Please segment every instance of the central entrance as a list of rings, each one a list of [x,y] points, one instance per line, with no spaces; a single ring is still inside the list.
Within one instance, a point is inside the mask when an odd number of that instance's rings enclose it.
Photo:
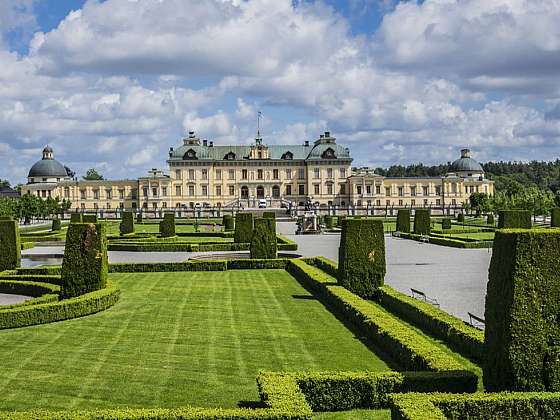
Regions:
[[[257,186],[256,192],[257,194],[257,198],[259,199],[264,198],[264,187],[262,186]]]

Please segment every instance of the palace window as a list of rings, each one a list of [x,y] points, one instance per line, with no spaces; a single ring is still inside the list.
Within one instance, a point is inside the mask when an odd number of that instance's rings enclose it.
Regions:
[[[292,160],[293,158],[293,154],[289,151],[285,152],[281,157],[281,159],[286,160]]]
[[[336,158],[336,155],[333,149],[329,147],[322,153],[322,158],[325,159],[332,159]]]
[[[119,189],[118,193],[119,195],[119,199],[122,199],[120,200],[124,199],[125,192],[124,189]]]
[[[286,194],[287,196],[291,196],[292,194],[292,186],[290,185],[286,185]]]
[[[162,196],[167,196],[167,187],[162,187]]]
[[[263,176],[263,171],[262,169],[258,169],[257,172],[257,179],[261,180],[264,179]]]
[[[248,178],[248,173],[247,169],[242,169],[242,178],[243,180],[247,180]]]
[[[292,170],[290,169],[286,169],[286,178],[290,180],[292,179]]]
[[[97,210],[98,209],[98,205],[99,204],[95,203],[93,205],[95,210],[96,209]]]
[[[346,178],[346,169],[344,168],[340,168],[339,171],[339,176],[342,178]]]
[[[181,186],[179,185],[175,187],[175,194],[176,196],[180,196],[182,195],[181,192]]]
[[[314,178],[316,179],[320,178],[320,168],[314,168]]]
[[[277,180],[278,178],[279,180],[279,170],[277,169],[273,169],[273,179]]]
[[[222,194],[222,190],[220,185],[219,185],[217,186],[216,187],[216,196],[221,196]]]
[[[320,185],[318,184],[314,184],[314,194],[319,195],[320,193]]]
[[[233,169],[229,169],[231,170],[228,170],[228,179],[230,180],[234,180],[235,178],[235,171]]]
[[[379,200],[376,200],[376,204],[377,206],[381,206],[381,200],[377,199]]]
[[[235,194],[235,186],[231,185],[229,187],[229,196],[234,196]]]
[[[106,209],[109,209],[107,210],[111,209],[111,205],[108,201],[106,204]]]
[[[100,190],[96,189],[94,190],[93,191],[93,198],[97,200],[99,199],[99,191]]]
[[[183,160],[193,160],[197,159],[196,153],[193,149],[189,149],[183,156]]]
[[[85,209],[85,203],[81,203],[80,207],[81,207],[82,210]]]
[[[188,172],[188,179],[190,180],[194,180],[195,178],[195,173],[194,169],[189,169]]]
[[[402,197],[403,195],[404,197],[404,187],[400,186],[399,188],[398,186],[398,196]]]
[[[333,177],[333,169],[331,168],[327,168],[327,177],[328,179],[332,179]]]
[[[175,177],[177,180],[181,180],[181,171],[179,170],[175,170]]]
[[[436,195],[441,195],[441,186],[437,186],[436,185],[435,190]]]
[[[361,195],[362,193],[362,186],[358,185],[356,187],[357,194]]]
[[[208,173],[207,169],[202,169],[202,178],[203,180],[207,180],[208,178]]]
[[[381,186],[377,185],[379,186],[376,186],[376,193],[377,195],[381,195]]]
[[[162,205],[163,208],[167,208],[167,203],[165,202],[163,202]]]
[[[298,178],[301,179],[305,179],[305,170],[304,168],[300,168],[298,172]]]
[[[424,186],[422,187],[423,191],[423,195],[426,196],[429,194],[429,188],[428,186]]]
[[[371,185],[367,185],[366,188],[366,193],[369,195],[371,195]]]
[[[157,197],[158,193],[158,191],[156,187],[152,188],[152,195],[153,197]]]
[[[346,194],[346,184],[342,183],[344,184],[340,184],[340,189],[339,187],[340,193],[342,195]]]
[[[218,180],[222,180],[222,171],[220,169],[216,169],[215,176],[217,181]]]
[[[138,199],[137,198],[137,189],[132,189],[131,192],[131,198],[134,200]],[[124,195],[124,190],[123,193]],[[120,192],[119,193],[120,195]]]
[[[153,202],[152,205],[152,207],[154,210],[157,209],[157,202]]]
[[[411,196],[416,196],[416,186],[411,186],[410,189]]]
[[[328,183],[327,186],[327,193],[328,195],[332,195],[333,193],[333,187],[332,183]]]
[[[424,206],[427,206],[428,204],[428,199],[424,199],[423,202],[424,202]]]
[[[441,199],[436,199],[436,205],[439,205],[437,206],[441,205]]]
[[[65,198],[69,198],[70,192],[68,187],[65,187],[64,190],[64,196]]]
[[[390,200],[386,200],[386,206],[390,206]]]
[[[235,153],[230,151],[230,152],[227,153],[224,157],[225,160],[235,160],[236,156]]]
[[[195,194],[195,192],[194,185],[189,185],[188,188],[188,195],[190,196],[194,196]]]
[[[108,199],[112,199],[112,190],[110,189],[106,189],[105,194],[106,192],[106,198]]]
[[[299,184],[298,187],[298,194],[301,195],[305,195],[305,185],[303,184]]]
[[[417,200],[413,199],[411,201],[411,206],[415,206],[416,205],[416,201]]]
[[[386,196],[390,196],[391,195],[391,191],[390,187],[386,187],[385,190],[385,194]]]

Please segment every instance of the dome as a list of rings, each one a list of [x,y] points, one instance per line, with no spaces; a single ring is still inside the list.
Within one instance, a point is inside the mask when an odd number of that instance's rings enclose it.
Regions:
[[[67,172],[65,168],[61,163],[56,160],[52,159],[45,159],[37,162],[32,166],[29,172],[28,177],[59,177],[63,178],[68,176]]]
[[[461,152],[461,158],[457,159],[451,164],[450,171],[453,172],[476,172],[483,173],[484,171],[481,165],[475,160],[470,157],[470,149],[462,149]]]

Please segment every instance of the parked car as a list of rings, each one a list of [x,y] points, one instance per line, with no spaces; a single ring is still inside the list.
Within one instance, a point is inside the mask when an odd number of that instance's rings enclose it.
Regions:
[[[267,206],[267,204],[266,199],[259,199],[258,202],[258,208],[266,208]]]

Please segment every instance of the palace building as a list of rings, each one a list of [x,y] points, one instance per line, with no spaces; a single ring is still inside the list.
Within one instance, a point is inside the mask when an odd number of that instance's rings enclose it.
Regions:
[[[461,150],[461,157],[452,163],[449,173],[441,177],[393,178],[380,176],[369,168],[351,168],[352,160],[349,149],[338,144],[328,131],[313,142],[306,141],[299,145],[266,145],[259,136],[251,146],[216,145],[211,141],[201,140],[191,131],[178,147],[170,147],[168,161],[168,173],[153,168],[146,176],[133,180],[107,180],[95,181],[77,180],[71,170],[54,159],[54,151],[48,146],[44,149],[42,159],[33,165],[29,172],[27,185],[22,188],[22,193],[71,200],[73,209],[80,210],[146,209],[153,210],[207,207],[255,207],[260,199],[266,199],[269,207],[303,206],[308,203],[321,207],[461,207],[475,191],[493,195],[493,182],[485,178],[482,166],[471,157],[468,149]]]

